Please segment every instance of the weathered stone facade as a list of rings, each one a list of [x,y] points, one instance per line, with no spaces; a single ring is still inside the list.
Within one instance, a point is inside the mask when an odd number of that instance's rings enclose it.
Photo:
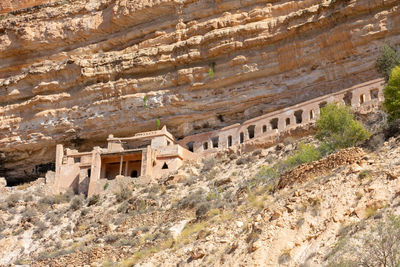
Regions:
[[[219,149],[224,149],[250,141],[261,137],[266,143],[268,141],[274,143],[279,137],[279,136],[296,128],[301,127],[315,122],[319,114],[321,107],[328,103],[336,102],[351,106],[354,109],[367,109],[380,103],[383,99],[383,93],[384,79],[377,79],[354,86],[350,88],[307,101],[293,106],[257,117],[239,124],[231,125],[220,130],[203,133],[186,137],[178,142],[195,153],[213,152]]]
[[[261,139],[268,142],[273,143],[279,140],[279,136],[288,132],[295,128],[302,127],[314,123],[319,115],[321,108],[328,103],[334,102],[350,106],[354,109],[365,111],[380,104],[383,99],[383,79],[376,79],[338,92],[321,97],[290,107],[257,117],[247,121],[242,124],[237,124],[215,131],[189,136],[177,142],[164,126],[162,130],[136,134],[132,137],[119,138],[109,135],[107,148],[96,147],[90,152],[79,152],[75,150],[66,149],[65,155],[63,145],[57,145],[56,154],[56,173],[53,188],[55,192],[60,192],[72,187],[76,193],[82,193],[90,195],[100,191],[108,179],[114,179],[118,176],[126,176],[143,180],[149,182],[178,169],[184,161],[194,159],[204,153],[210,153],[233,147],[239,148],[252,140]]]
[[[104,146],[109,133],[122,137],[155,129],[155,120],[159,119],[178,138],[222,128],[358,84],[378,78],[379,74],[375,70],[375,62],[383,44],[400,45],[400,8],[398,0],[378,1],[364,0],[250,1],[190,1],[62,0],[2,15],[0,19],[0,174],[11,184],[43,176],[46,169],[53,169],[56,143],[86,152],[95,146]],[[147,96],[147,107],[142,101]]]
[[[136,134],[132,137],[122,138],[117,138],[111,135],[107,138],[108,144],[107,148],[94,147],[92,151],[88,152],[78,152],[77,150],[65,149],[65,154],[63,145],[57,145],[56,154],[56,166],[55,179],[48,182],[55,193],[62,192],[69,188],[73,188],[74,192],[90,195],[100,191],[108,180],[112,180],[119,176],[123,176],[142,179],[148,182],[151,180],[159,178],[172,170],[176,170],[182,165],[184,160],[196,159],[196,155],[177,144],[174,138],[167,130],[165,126],[161,130]]]

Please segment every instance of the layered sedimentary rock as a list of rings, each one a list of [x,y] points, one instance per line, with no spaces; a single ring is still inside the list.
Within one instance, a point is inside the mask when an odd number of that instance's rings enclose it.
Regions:
[[[138,132],[156,129],[156,118],[177,137],[221,127],[379,77],[374,68],[375,60],[383,43],[400,44],[400,5],[398,0],[304,1],[263,1],[259,0],[237,1],[191,1],[65,0],[13,12],[0,17],[0,173],[11,182],[37,176],[53,166],[56,142],[87,150],[94,145],[102,145],[108,134],[126,136]]]
[[[57,2],[54,0],[2,0],[0,3],[0,14],[5,13],[16,11],[17,12],[21,9],[33,7],[38,6],[42,4],[49,4],[53,2]]]

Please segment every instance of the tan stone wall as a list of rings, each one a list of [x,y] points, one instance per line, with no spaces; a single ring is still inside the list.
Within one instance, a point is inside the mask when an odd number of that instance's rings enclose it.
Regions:
[[[381,79],[376,79],[338,92],[320,97],[280,110],[251,119],[241,124],[235,124],[220,130],[203,133],[197,135],[187,136],[178,143],[187,148],[189,143],[192,143],[194,152],[197,153],[208,153],[234,146],[240,145],[250,140],[259,138],[275,140],[282,134],[296,128],[315,122],[320,112],[320,107],[322,103],[330,103],[335,102],[345,104],[345,100],[347,95],[351,96],[348,103],[354,109],[367,108],[372,105],[376,105],[383,100],[383,89],[384,81]],[[273,125],[273,120],[277,120],[277,125]],[[253,134],[249,129],[253,128]],[[301,114],[296,117],[297,112]]]

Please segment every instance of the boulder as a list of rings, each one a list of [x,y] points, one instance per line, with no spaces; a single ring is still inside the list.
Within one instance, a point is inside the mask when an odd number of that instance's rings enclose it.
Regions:
[[[0,177],[0,188],[6,187],[7,186],[7,182],[5,178],[4,177]]]

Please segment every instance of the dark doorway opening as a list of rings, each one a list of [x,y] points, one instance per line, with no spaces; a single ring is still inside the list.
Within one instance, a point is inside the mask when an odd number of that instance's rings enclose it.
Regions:
[[[295,112],[294,111],[295,120],[296,118],[296,123],[298,124],[302,123],[302,118],[303,110],[299,110]]]
[[[194,141],[192,141],[186,144],[189,151],[194,152]]]
[[[219,138],[220,137],[214,137],[213,136],[212,141],[213,148],[218,148]]]
[[[232,145],[232,136],[228,136],[228,147],[231,147]]]
[[[278,129],[278,118],[275,118],[271,120],[270,123],[272,129]]]
[[[247,128],[249,136],[249,140],[250,139],[254,138],[255,134],[255,125],[252,125]]]

